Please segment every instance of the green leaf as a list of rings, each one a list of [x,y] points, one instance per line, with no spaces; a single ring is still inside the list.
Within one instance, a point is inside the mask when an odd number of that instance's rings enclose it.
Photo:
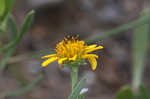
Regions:
[[[13,5],[14,1],[15,0],[4,0],[4,7],[5,5],[4,9],[5,7],[2,17],[0,18],[2,21],[5,17],[6,16],[7,16],[11,9]]]
[[[144,85],[140,85],[139,90],[139,94],[138,92],[139,99],[150,99],[150,96],[148,90]]]
[[[6,52],[4,56],[2,58],[0,62],[0,70],[3,70],[4,69],[6,65],[8,60],[12,57],[15,52],[16,48],[12,48],[7,52]]]
[[[116,94],[116,98],[114,99],[134,99],[134,96],[132,90],[128,87],[124,87]]]
[[[30,27],[33,20],[34,14],[35,13],[32,9],[32,11],[28,13],[27,17],[24,23],[18,36],[16,40],[16,42],[20,41],[25,33],[29,30]]]
[[[11,40],[10,38],[11,41],[10,42],[15,39],[17,35],[17,31],[16,24],[15,23],[9,15],[7,15],[3,21],[1,25],[1,32],[4,34],[1,34],[2,37],[6,35],[6,32],[8,32],[8,36],[12,35],[11,36]],[[15,53],[16,47],[12,47],[10,48],[9,49],[9,50],[5,52],[5,53],[2,58],[0,62],[0,68],[2,71],[5,67],[7,63],[7,62],[13,55]],[[2,46],[2,41],[1,44]]]
[[[133,75],[132,85],[133,89],[138,89],[141,83],[143,76],[143,74],[145,66],[146,58],[148,51],[148,44],[150,33],[149,34],[150,30],[149,32],[150,23],[146,23],[144,24],[137,27],[136,26],[136,30],[133,35],[133,50],[132,48],[133,54],[133,70],[132,74],[133,72],[132,77]],[[142,15],[141,17],[146,17]]]
[[[16,23],[12,17],[13,16],[9,15],[7,29],[8,33],[7,34],[9,38],[9,42],[10,41],[14,40],[17,36],[18,32]]]
[[[24,34],[26,33],[30,26],[32,22],[34,14],[34,11],[30,11],[32,12],[29,12],[25,21],[24,24],[23,24],[21,29],[16,38],[16,39],[9,43],[7,45],[0,49],[0,51],[7,51],[12,47],[17,45],[23,37]]]
[[[22,27],[20,32],[17,36],[16,38],[3,48],[1,49],[0,50],[0,51],[4,51],[6,53],[4,57],[2,59],[0,64],[0,68],[3,69],[5,68],[7,61],[11,58],[14,53],[18,43],[19,43],[25,33],[26,33],[30,26],[33,18],[34,11],[31,11],[28,15]],[[13,26],[12,28],[14,32],[17,32],[16,26]],[[11,20],[12,22],[12,25],[16,25],[15,24],[13,21],[13,20]]]
[[[85,85],[86,79],[84,76],[80,81],[75,87],[73,91],[69,97],[69,99],[77,99],[77,98],[80,94],[81,88],[82,90],[84,83]]]
[[[6,11],[9,12],[13,6],[14,2],[14,0],[5,0],[6,7]]]
[[[3,14],[5,10],[5,0],[0,0],[0,17],[4,15]]]
[[[150,13],[146,13],[148,14],[130,23],[122,25],[122,26],[115,28],[107,32],[102,33],[95,35],[92,36],[86,39],[87,44],[88,43],[101,40],[101,39],[105,39],[106,38],[114,35],[118,35],[120,33],[124,33],[124,31],[125,31],[132,28],[139,26],[141,26],[150,22]]]
[[[1,31],[2,29],[3,34],[6,32],[7,28],[7,26],[9,18],[7,15],[1,23],[0,25],[1,27]]]
[[[7,35],[10,41],[11,39],[11,41],[14,40],[17,36],[17,27],[15,22],[10,14],[8,14],[5,18],[1,24],[0,31],[1,33],[2,31],[3,35]]]

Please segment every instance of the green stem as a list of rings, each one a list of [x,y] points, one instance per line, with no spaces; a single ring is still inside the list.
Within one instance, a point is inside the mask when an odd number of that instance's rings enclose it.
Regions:
[[[72,80],[72,92],[77,83],[78,79],[78,67],[73,66],[72,69],[71,73],[73,74],[71,74]]]
[[[88,43],[100,40],[111,36],[116,35],[122,32],[122,34],[124,30],[125,31],[129,29],[134,28],[138,26],[139,26],[149,23],[150,19],[150,13],[148,13],[148,14],[143,17],[142,17],[137,20],[127,24],[125,24],[121,26],[111,30],[107,32],[101,33],[90,37],[86,39],[87,41],[86,42]]]
[[[133,37],[133,72],[132,77],[133,75],[132,85],[133,89],[137,90],[141,84],[143,79],[142,80],[143,76],[143,75],[145,67],[146,58],[148,51],[149,34],[149,28],[150,24],[145,24],[141,26],[136,28],[136,31],[133,35],[134,39]]]

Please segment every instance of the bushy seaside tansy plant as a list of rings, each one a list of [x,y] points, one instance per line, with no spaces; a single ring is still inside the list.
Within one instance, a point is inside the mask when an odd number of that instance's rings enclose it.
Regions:
[[[95,44],[90,45],[86,45],[85,41],[81,41],[77,38],[80,36],[76,35],[78,36],[68,36],[63,39],[65,40],[60,41],[56,46],[56,53],[54,54],[50,54],[42,57],[42,59],[49,58],[42,63],[42,67],[44,67],[49,66],[47,65],[57,60],[59,65],[63,66],[63,64],[72,64],[79,61],[79,60],[83,60],[88,59],[88,60],[91,65],[92,70],[95,70],[97,66],[97,61],[98,55],[90,53],[97,50],[103,49],[103,46],[98,46]]]

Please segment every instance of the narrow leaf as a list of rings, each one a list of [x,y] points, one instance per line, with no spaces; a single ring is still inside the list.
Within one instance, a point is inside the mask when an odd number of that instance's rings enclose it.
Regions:
[[[26,33],[30,26],[32,22],[34,14],[34,11],[30,11],[32,12],[29,12],[25,21],[21,29],[21,30],[17,36],[16,39],[9,43],[7,45],[0,49],[0,51],[6,51],[10,49],[8,48],[10,48],[17,45],[20,41],[25,33]]]
[[[21,40],[23,36],[29,29],[33,20],[34,14],[35,13],[33,9],[32,11],[28,13],[27,17],[23,25],[22,26],[21,30],[18,36],[17,35],[16,43]]]
[[[150,13],[148,13],[148,14],[130,23],[122,25],[123,26],[118,27],[107,32],[107,31],[103,33],[100,33],[96,35],[94,35],[86,39],[86,42],[89,43],[94,41],[98,41],[102,39],[104,39],[111,36],[116,35],[118,35],[120,33],[125,33],[123,32],[132,28],[134,28],[138,26],[141,26],[145,24],[149,23],[150,19]]]
[[[7,29],[8,33],[7,34],[9,38],[9,41],[11,41],[15,39],[16,39],[17,35],[18,32],[16,23],[13,19],[11,15],[9,15]]]
[[[0,49],[0,51],[4,51],[6,53],[4,57],[2,59],[0,65],[1,69],[4,69],[9,58],[10,60],[11,57],[14,53],[17,45],[20,41],[25,33],[25,31],[26,33],[29,28],[31,24],[31,22],[33,18],[34,11],[31,11],[28,15],[25,21],[25,22],[22,27],[20,32],[14,40],[4,47],[5,48]],[[15,26],[13,28],[14,30],[12,31],[17,32],[17,30]],[[14,24],[16,23],[11,23]]]

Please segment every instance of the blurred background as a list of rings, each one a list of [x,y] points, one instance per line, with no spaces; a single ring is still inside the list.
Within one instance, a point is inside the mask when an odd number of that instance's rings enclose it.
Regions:
[[[85,39],[91,36],[102,33],[118,27],[122,25],[130,22],[137,19],[141,11],[146,8],[150,6],[150,0],[15,0],[15,4],[12,11],[12,14],[16,21],[19,28],[23,22],[26,15],[30,10],[35,9],[35,15],[33,23],[28,33],[24,37],[17,48],[16,56],[10,59],[8,65],[11,65],[2,73],[0,73],[0,94],[5,93],[9,91],[13,91],[23,87],[33,81],[38,74],[41,70],[41,64],[42,60],[38,57],[24,59],[24,55],[45,50],[46,51],[53,49],[58,42],[64,38],[64,36],[71,33],[80,35],[80,39]],[[100,56],[98,67],[97,70],[93,72],[90,68],[90,64],[88,67],[84,67],[84,69],[80,69],[80,77],[87,75],[87,81],[85,87],[88,87],[90,89],[86,95],[86,99],[114,99],[115,93],[119,90],[121,86],[125,85],[129,85],[131,82],[131,67],[132,63],[131,54],[131,45],[133,28],[129,30],[124,32],[117,36],[101,40],[97,43],[104,46],[104,50],[99,51],[95,52]],[[58,63],[51,63],[48,67],[44,68],[44,78],[39,85],[34,88],[31,92],[18,96],[14,97],[10,97],[10,99],[66,99],[69,94],[71,90],[71,86],[70,71],[66,68],[60,69]],[[143,82],[148,86],[150,90],[150,82],[149,78],[150,72],[150,63],[148,60],[144,74]],[[42,53],[38,53],[39,55]],[[150,51],[150,44],[149,49]]]

